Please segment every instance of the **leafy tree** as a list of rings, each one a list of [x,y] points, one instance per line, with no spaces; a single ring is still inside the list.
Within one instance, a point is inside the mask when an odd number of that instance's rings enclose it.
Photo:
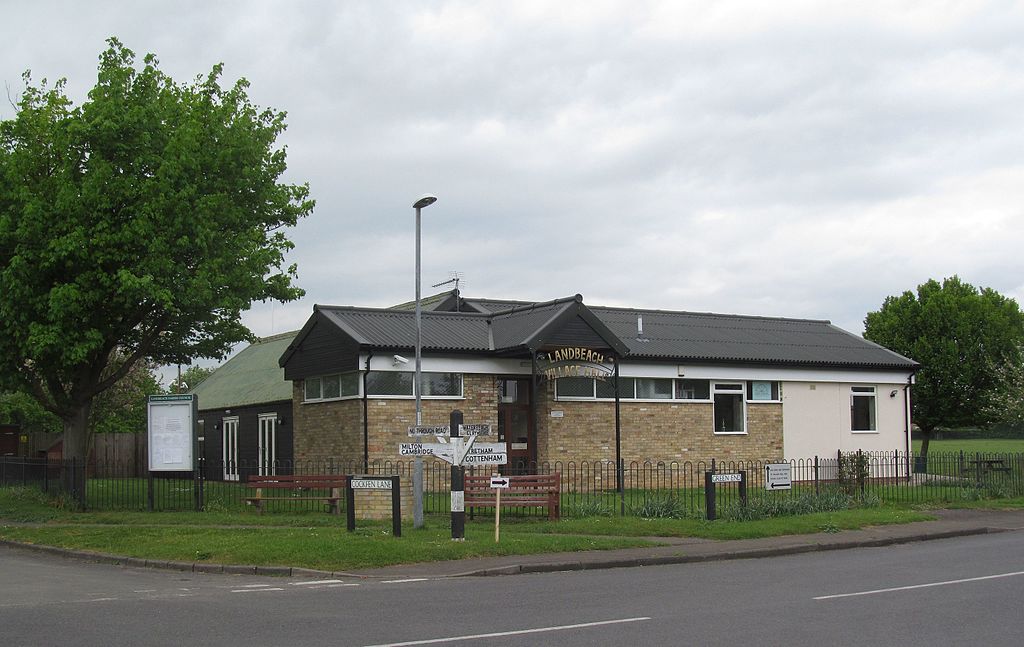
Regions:
[[[137,66],[134,53],[113,37],[99,59],[97,84],[79,107],[64,95],[65,82],[33,84],[28,72],[14,119],[0,121],[0,389],[26,392],[63,421],[65,456],[85,459],[88,446],[87,427],[94,398],[125,378],[140,361],[177,365],[201,357],[221,357],[236,343],[253,337],[239,317],[255,300],[291,301],[303,294],[294,284],[295,266],[284,268],[284,254],[293,246],[282,231],[314,208],[307,185],[289,185],[279,181],[286,168],[286,153],[274,143],[285,127],[284,113],[255,107],[248,98],[246,80],[222,88],[222,66],[181,85],[162,72],[152,53]]]
[[[14,391],[0,393],[0,422],[20,425],[22,432],[61,432],[62,424],[59,418],[42,407],[36,400],[26,393]]]
[[[994,367],[1021,360],[1019,344],[1024,340],[1024,317],[1017,303],[989,288],[978,289],[954,276],[939,283],[933,279],[918,286],[916,294],[909,291],[887,298],[879,311],[867,313],[864,337],[921,363],[912,394],[913,418],[922,433],[922,454],[926,456],[931,435],[938,427],[983,426],[992,422],[990,402],[997,387],[997,376]]]
[[[183,393],[195,387],[213,373],[217,367],[204,367],[196,365],[192,365],[182,372],[180,378],[176,377],[170,384],[168,390],[172,393]]]
[[[1006,424],[1018,430],[1024,429],[1024,362],[1012,360],[995,367],[994,371],[996,386],[987,408],[987,414],[993,419]],[[1020,358],[1024,359],[1024,348],[1020,348],[1019,353]]]
[[[89,433],[145,433],[147,424],[147,396],[164,393],[155,372],[156,366],[146,359],[136,362],[126,375],[110,387],[96,396],[92,404],[89,425]],[[110,372],[125,361],[122,355],[106,369]]]

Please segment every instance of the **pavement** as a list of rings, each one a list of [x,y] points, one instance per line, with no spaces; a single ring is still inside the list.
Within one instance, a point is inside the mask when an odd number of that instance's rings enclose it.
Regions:
[[[929,521],[867,527],[862,529],[739,540],[652,537],[662,545],[624,549],[490,557],[410,564],[343,572],[331,572],[284,566],[227,565],[151,560],[26,544],[0,540],[0,545],[98,562],[137,567],[162,568],[183,571],[306,577],[340,577],[399,579],[510,575],[545,572],[649,566],[789,555],[809,552],[885,546],[999,532],[1024,531],[1024,510],[944,509],[931,511],[937,518]]]

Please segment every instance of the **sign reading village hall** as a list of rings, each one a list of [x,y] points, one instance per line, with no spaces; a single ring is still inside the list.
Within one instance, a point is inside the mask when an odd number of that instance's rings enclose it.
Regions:
[[[538,354],[538,368],[543,376],[548,379],[557,379],[567,377],[583,377],[604,380],[612,375],[613,370],[605,365],[606,359],[604,354],[594,350],[581,347],[569,347]]]

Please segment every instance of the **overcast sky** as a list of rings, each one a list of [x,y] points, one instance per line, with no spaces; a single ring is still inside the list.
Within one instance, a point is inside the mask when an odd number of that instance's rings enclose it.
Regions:
[[[423,294],[460,271],[467,296],[546,300],[582,293],[587,304],[825,319],[860,334],[866,312],[878,309],[885,297],[954,274],[1022,301],[1024,284],[1024,3],[967,1],[647,2],[638,1],[370,2],[61,2],[4,0],[0,33],[0,79],[15,98],[22,90],[21,73],[68,80],[68,93],[79,103],[95,82],[97,58],[112,34],[140,55],[153,51],[167,73],[184,82],[223,62],[227,81],[246,77],[255,103],[287,112],[288,181],[309,183],[317,208],[291,232],[304,299],[284,305],[256,304],[245,320],[259,336],[300,328],[316,304],[388,306],[414,298],[414,201],[428,191],[440,199],[423,212]],[[13,117],[11,104],[2,101],[0,118]]]

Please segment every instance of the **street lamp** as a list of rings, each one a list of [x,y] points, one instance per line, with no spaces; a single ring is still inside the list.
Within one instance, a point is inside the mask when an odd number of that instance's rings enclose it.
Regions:
[[[416,425],[420,426],[422,422],[421,397],[421,366],[422,344],[421,304],[421,210],[437,201],[437,197],[427,193],[413,204],[416,214],[415,257],[415,326],[416,330],[415,343],[415,397]],[[423,503],[422,499],[423,483],[423,464],[422,457],[417,455],[414,460],[413,485],[413,507],[414,527],[419,528],[423,526]]]

